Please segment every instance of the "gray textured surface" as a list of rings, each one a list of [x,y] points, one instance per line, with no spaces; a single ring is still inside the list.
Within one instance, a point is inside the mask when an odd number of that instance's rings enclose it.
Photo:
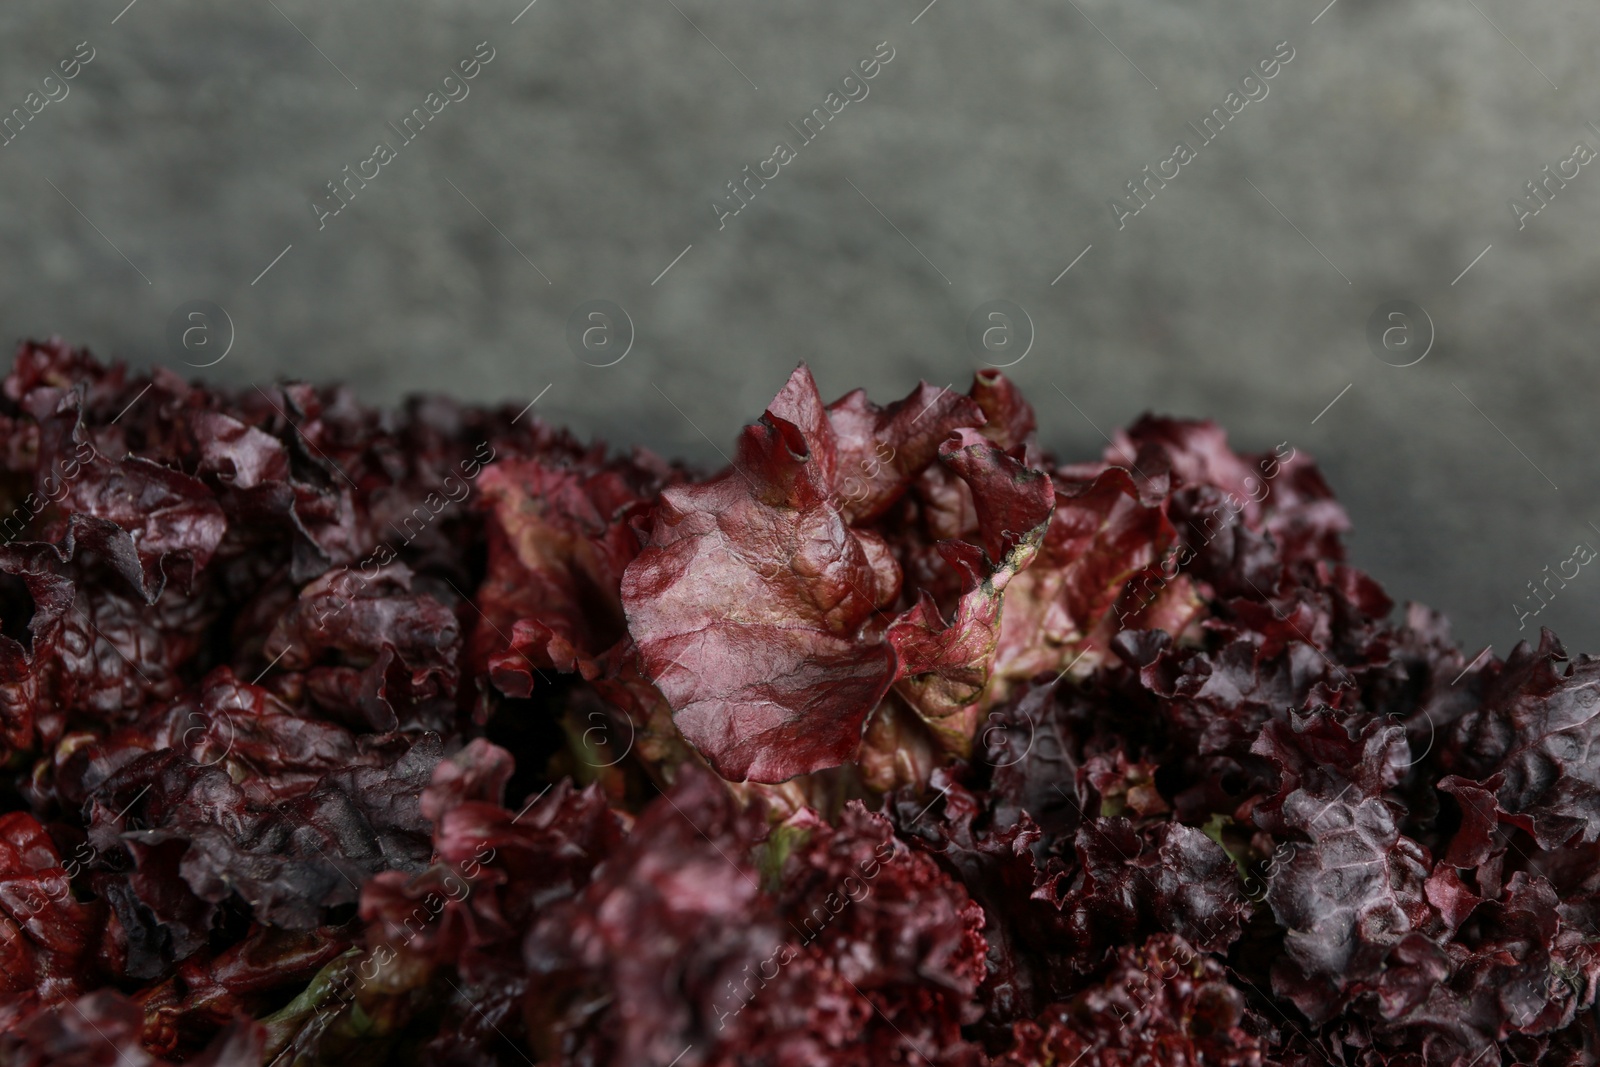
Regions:
[[[534,397],[549,420],[711,462],[800,360],[810,361],[827,396],[863,384],[880,400],[902,396],[917,379],[964,383],[980,362],[963,343],[968,312],[991,297],[1026,307],[1038,330],[1033,350],[1012,371],[1038,406],[1046,440],[1067,456],[1099,450],[1099,434],[1147,409],[1218,418],[1242,448],[1289,442],[1316,455],[1354,518],[1353,557],[1394,592],[1448,610],[1463,640],[1505,652],[1518,636],[1512,600],[1584,537],[1600,545],[1594,440],[1600,167],[1588,166],[1520,233],[1506,200],[1581,138],[1600,148],[1600,78],[1592,69],[1600,16],[1573,0],[1525,7],[1506,0],[1344,1],[1246,2],[937,3],[913,22],[923,4],[538,1],[513,25],[522,1],[321,6],[298,0],[221,5],[171,0],[26,0],[0,8],[0,110],[15,107],[83,39],[96,58],[0,155],[0,336],[59,334],[107,354],[185,369],[163,339],[168,314],[187,299],[211,299],[229,310],[238,335],[228,358],[205,373],[225,382],[342,377],[372,401],[433,389],[477,399]],[[1121,232],[1105,204],[1285,39],[1296,58]],[[309,202],[347,164],[354,165],[481,40],[496,50],[463,101],[451,104],[320,233]],[[779,140],[882,40],[896,58],[721,232],[710,201]],[[1429,357],[1405,370],[1380,364],[1363,340],[1368,314],[1394,297],[1421,303],[1438,327]],[[638,327],[628,358],[604,370],[580,363],[563,341],[568,313],[593,297],[617,301]],[[1574,650],[1600,649],[1600,574],[1587,567],[1542,614]]]

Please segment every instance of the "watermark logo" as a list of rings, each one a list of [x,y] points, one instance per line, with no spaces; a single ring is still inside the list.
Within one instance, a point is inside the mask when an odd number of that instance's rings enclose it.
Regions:
[[[172,311],[166,322],[166,339],[169,351],[181,361],[194,368],[203,369],[220,363],[230,351],[235,339],[234,325],[225,309],[210,301],[197,299],[184,302]]]
[[[598,769],[610,768],[619,763],[629,755],[635,742],[636,733],[632,721],[625,715],[619,716],[627,727],[627,738],[620,754],[605,763],[590,759],[590,754],[606,754],[614,748],[614,727],[610,718],[598,709],[587,713],[586,720],[594,724],[583,731],[578,749],[580,759],[589,766]]]
[[[1379,305],[1370,315],[1366,325],[1366,337],[1369,348],[1375,357],[1388,365],[1399,368],[1412,366],[1422,361],[1430,351],[1435,338],[1435,330],[1431,318],[1423,308],[1410,300],[1391,300]]]
[[[1024,713],[1024,723],[1008,723],[996,712],[991,712],[987,717],[988,727],[981,733],[981,740],[992,769],[999,769],[1015,765],[1027,757],[1034,747],[1036,732],[1036,724],[1031,714]]]
[[[69,82],[80,74],[83,66],[87,65],[96,57],[96,51],[87,40],[76,45],[72,55],[58,62],[59,78],[54,70],[40,80],[38,89],[31,89],[21,101],[20,106],[12,107],[9,113],[0,113],[0,147],[4,147],[16,139],[31,122],[36,121],[41,112],[51,104],[64,101],[72,91]]]
[[[471,56],[464,58],[438,82],[438,88],[430,92],[402,118],[399,127],[389,120],[388,125],[396,137],[375,143],[372,156],[358,160],[353,169],[349,164],[344,165],[335,179],[326,182],[327,195],[308,203],[320,231],[326,228],[327,220],[342,213],[368,184],[378,178],[383,168],[397,159],[400,151],[410,144],[449,104],[463,102],[471,93],[470,81],[496,57],[496,51],[487,40],[476,45]]]
[[[1537,215],[1552,202],[1559,190],[1565,189],[1568,183],[1579,176],[1582,168],[1600,156],[1593,147],[1583,141],[1576,141],[1569,157],[1558,160],[1555,171],[1547,163],[1534,178],[1525,182],[1526,196],[1509,198],[1508,205],[1518,224],[1519,231],[1526,227],[1528,219]],[[1589,127],[1600,134],[1600,128],[1590,121]]]
[[[635,338],[634,325],[626,310],[610,300],[596,299],[582,303],[570,314],[566,324],[566,339],[569,350],[580,360],[591,366],[602,368],[612,366],[622,361],[630,351]]]
[[[191,755],[202,768],[218,764],[232,752],[237,732],[232,719],[225,709],[216,709],[226,729],[226,743],[222,743],[221,732],[216,732],[218,724],[215,720],[199,711],[190,712],[188,720],[196,724],[187,729],[182,736],[181,743],[184,748],[191,750]],[[202,761],[197,758],[206,749],[218,749],[222,750],[211,758]]]
[[[1526,585],[1532,595],[1524,598],[1530,605],[1527,609],[1514,602],[1513,607],[1519,621],[1519,631],[1525,629],[1529,618],[1539,615],[1556,597],[1558,590],[1566,588],[1567,584],[1578,577],[1582,566],[1594,560],[1597,555],[1596,550],[1586,542],[1576,544],[1573,554],[1557,565],[1556,571],[1552,573],[1550,565],[1545,565],[1542,572],[1543,578],[1528,581]],[[1566,573],[1565,568],[1569,563],[1574,567],[1571,574]],[[1558,587],[1553,590],[1549,584],[1554,580]]]
[[[1192,120],[1186,123],[1187,129],[1176,141],[1170,155],[1157,161],[1154,171],[1148,163],[1125,185],[1126,193],[1106,200],[1113,220],[1119,231],[1126,228],[1126,220],[1142,212],[1168,183],[1180,177],[1183,168],[1196,160],[1203,149],[1219,137],[1250,103],[1264,100],[1271,93],[1267,82],[1278,75],[1284,66],[1293,60],[1297,53],[1286,39],[1275,44],[1273,53],[1246,70],[1236,89],[1230,90],[1218,105],[1202,118],[1197,127]]]
[[[1035,337],[1035,330],[1030,316],[1022,307],[1008,300],[996,299],[981,304],[969,315],[966,326],[967,345],[974,355],[992,367],[1007,368],[1021,362],[1031,350]]]
[[[821,103],[800,119],[798,125],[791,120],[787,125],[795,135],[791,142],[786,132],[783,139],[776,142],[769,157],[759,160],[754,169],[747,163],[735,178],[724,183],[728,192],[711,201],[711,208],[718,221],[718,231],[725,229],[727,220],[741,213],[771,181],[776,180],[784,169],[797,159],[801,151],[821,133],[849,104],[863,102],[870,94],[869,81],[881,73],[883,67],[894,59],[896,52],[888,41],[877,44],[874,53],[846,72],[834,90],[828,92]]]

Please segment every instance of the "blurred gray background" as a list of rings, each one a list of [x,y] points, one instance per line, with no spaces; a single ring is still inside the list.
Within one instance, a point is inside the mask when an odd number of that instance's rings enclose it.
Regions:
[[[1009,299],[1032,319],[1033,345],[1010,372],[1038,407],[1045,442],[1066,458],[1099,454],[1105,432],[1146,410],[1219,419],[1244,450],[1288,442],[1315,455],[1353,517],[1352,556],[1395,595],[1447,610],[1470,653],[1492,642],[1498,655],[1546,623],[1575,651],[1600,648],[1600,567],[1585,567],[1519,635],[1515,602],[1586,539],[1600,547],[1595,401],[1600,166],[1584,166],[1522,230],[1507,201],[1583,142],[1600,149],[1599,15],[1574,0],[1520,6],[1512,0],[1250,0],[1088,0],[727,3],[708,0],[527,0],[323,5],[302,0],[21,0],[0,8],[0,112],[18,107],[85,40],[95,58],[0,151],[0,336],[61,335],[102,354],[240,385],[285,376],[344,379],[371,402],[434,389],[476,400],[533,400],[546,420],[711,464],[801,359],[811,364],[827,397],[864,385],[880,402],[904,396],[919,377],[963,388],[976,368],[1017,357],[971,350],[965,324],[983,301]],[[636,337],[622,362],[568,347],[568,316],[596,298],[624,307]],[[200,372],[222,343],[186,352],[165,337],[173,311],[196,299],[224,307],[235,335],[225,360]],[[1295,55],[1210,145],[1189,131],[1283,40]],[[1184,138],[1199,154],[1120,231],[1106,202]],[[895,56],[809,145],[790,130],[883,41]],[[483,41],[494,57],[409,145],[391,129]],[[1436,335],[1422,362],[1398,369],[1427,338],[1420,320],[1379,361],[1365,336],[1374,309],[1401,298],[1423,307]],[[711,203],[781,140],[798,156],[721,230]],[[310,205],[384,140],[397,156],[322,230]]]

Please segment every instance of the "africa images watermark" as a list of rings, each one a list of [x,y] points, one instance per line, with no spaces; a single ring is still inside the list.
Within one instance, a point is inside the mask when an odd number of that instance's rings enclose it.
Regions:
[[[7,911],[13,921],[0,927],[9,935],[12,930],[37,918],[49,904],[77,903],[71,892],[71,882],[101,853],[87,840],[77,845],[70,857],[60,864],[63,874],[60,878],[42,878],[36,882],[18,881],[22,883],[14,898],[7,899]]]
[[[1557,571],[1553,574],[1548,564],[1543,567],[1544,576],[1537,586],[1532,579],[1525,584],[1532,595],[1527,600],[1536,600],[1538,607],[1525,608],[1515,602],[1511,605],[1518,618],[1519,631],[1525,629],[1529,618],[1537,616],[1555,599],[1557,591],[1550,588],[1550,583],[1555,580],[1561,589],[1565,589],[1568,582],[1578,578],[1581,567],[1596,559],[1597,551],[1585,541],[1576,545],[1572,555],[1557,565]],[[1573,567],[1571,574],[1565,571],[1567,564]]]
[[[428,92],[421,103],[401,120],[401,126],[396,127],[392,121],[388,123],[398,136],[399,147],[403,148],[416,138],[428,124],[451,103],[464,101],[470,93],[469,82],[480,74],[483,67],[495,58],[496,52],[487,40],[476,45],[472,55],[459,61],[454,71],[443,78],[439,90]],[[335,208],[313,199],[310,207],[320,230],[325,229],[327,219],[336,216],[356,198],[357,192],[379,176],[381,169],[398,158],[398,150],[387,141],[380,141],[375,145],[371,156],[358,162],[353,173],[349,164],[342,168],[343,178],[326,183]]]
[[[100,457],[92,443],[85,441],[77,446],[74,456],[57,459],[56,470],[44,477],[40,492],[29,493],[13,512],[0,521],[0,526],[6,534],[3,544],[9,544],[26,530],[29,524],[50,504],[57,502],[65,495],[70,484],[88,464]]]
[[[399,950],[410,944],[425,928],[443,913],[449,902],[461,903],[471,894],[473,883],[483,867],[493,861],[496,855],[494,848],[482,842],[471,858],[444,875],[439,886],[443,893],[429,891],[399,925],[404,932],[397,948],[391,939],[369,950],[361,964],[346,971],[317,996],[315,1010],[319,1019],[341,1011],[353,1001],[361,989],[374,980],[382,969],[399,955]],[[449,886],[451,879],[457,882],[459,892]]]
[[[1186,124],[1198,140],[1199,148],[1203,148],[1220,135],[1230,121],[1238,116],[1249,103],[1264,100],[1270,91],[1267,81],[1277,76],[1297,53],[1285,39],[1275,44],[1273,54],[1259,61],[1254,68],[1242,77],[1238,91],[1229,90],[1220,105],[1213,108],[1197,128],[1192,121]],[[1157,163],[1155,173],[1148,164],[1141,169],[1142,178],[1126,182],[1129,199],[1108,198],[1107,204],[1119,231],[1125,228],[1127,219],[1140,213],[1169,181],[1180,177],[1183,167],[1198,158],[1199,149],[1180,139],[1173,148],[1170,156]]]
[[[460,478],[453,474],[447,475],[440,486],[444,493],[429,492],[421,503],[400,521],[400,528],[391,524],[407,547],[452,503],[460,503],[471,493],[472,483],[482,469],[495,459],[495,449],[485,440],[474,451],[473,456],[459,462]],[[372,582],[378,578],[382,570],[398,557],[398,551],[384,540],[358,563],[359,575],[347,566],[321,580],[334,595],[318,603],[316,628],[322,630],[329,620],[339,614]]]
[[[1511,197],[1507,205],[1517,222],[1519,231],[1526,228],[1527,220],[1541,213],[1554,199],[1558,191],[1565,188],[1568,182],[1577,178],[1584,166],[1600,157],[1595,148],[1582,140],[1574,144],[1570,157],[1557,162],[1554,172],[1548,164],[1542,166],[1541,175],[1524,183],[1526,198]],[[1590,122],[1589,127],[1600,134],[1600,127]]]
[[[818,137],[830,120],[836,117],[851,103],[865,100],[871,91],[866,83],[881,73],[882,67],[892,61],[896,53],[886,40],[877,45],[872,56],[858,62],[856,68],[842,78],[840,91],[828,91],[821,106],[815,108],[796,126],[791,120],[788,124],[798,137],[801,149]],[[725,203],[714,200],[710,203],[721,230],[725,228],[727,219],[740,213],[754,198],[758,189],[764,189],[767,182],[778,178],[782,168],[798,158],[798,151],[785,140],[774,145],[771,156],[757,164],[754,174],[748,164],[743,167],[744,178],[727,181],[726,185],[730,192]],[[766,166],[773,167],[768,174]]]
[[[70,93],[69,82],[80,74],[83,67],[95,59],[96,51],[87,40],[76,45],[73,54],[57,63],[58,77],[54,72],[41,78],[40,89],[27,92],[21,106],[14,108],[0,120],[0,147],[6,147],[19,136],[30,122],[35,120],[49,104],[64,101]]]
[[[1198,527],[1192,518],[1188,523],[1202,538],[1197,547],[1183,540],[1173,545],[1157,568],[1158,573],[1150,573],[1148,568],[1138,581],[1143,593],[1136,593],[1134,583],[1130,582],[1114,605],[1120,626],[1129,614],[1137,613],[1155,602],[1161,591],[1224,529],[1245,510],[1247,503],[1230,490]],[[1244,479],[1243,490],[1251,502],[1263,503],[1271,493],[1271,482],[1296,455],[1296,451],[1286,440],[1277,446],[1272,457],[1260,461],[1258,467],[1263,477],[1259,480],[1250,475]],[[1259,496],[1250,486],[1253,481],[1261,491]]]
[[[801,920],[805,930],[795,929],[801,936],[800,946],[810,945],[848,905],[865,899],[870,893],[870,883],[886,865],[901,855],[892,839],[881,843],[875,848],[872,857],[857,864],[858,875],[849,875],[842,880],[837,891],[831,892]],[[730,1011],[716,1009],[719,1030],[726,1027],[726,1020],[741,1013],[767,984],[775,979],[783,967],[798,957],[798,950],[790,941],[779,944],[768,957],[759,963],[754,974],[746,974],[740,985],[744,996],[731,979],[727,983],[729,992],[738,1002],[738,1007]],[[763,969],[769,965],[773,966],[770,975]],[[747,963],[744,968],[747,973],[751,966]]]

